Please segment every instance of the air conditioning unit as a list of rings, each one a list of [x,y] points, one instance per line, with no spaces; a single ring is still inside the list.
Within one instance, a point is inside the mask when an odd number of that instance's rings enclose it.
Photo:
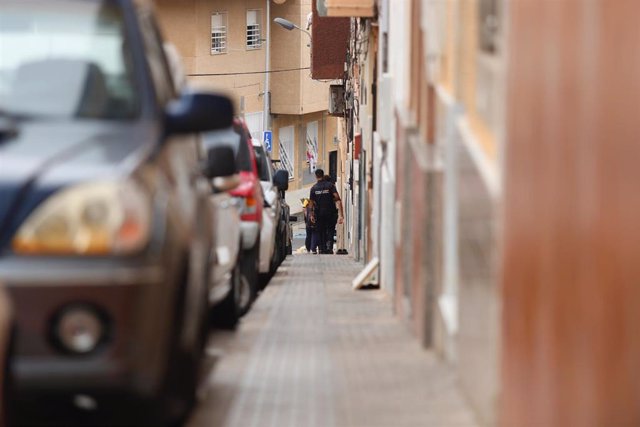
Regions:
[[[329,108],[329,115],[334,116],[343,117],[345,113],[345,90],[343,85],[339,85],[330,85]]]

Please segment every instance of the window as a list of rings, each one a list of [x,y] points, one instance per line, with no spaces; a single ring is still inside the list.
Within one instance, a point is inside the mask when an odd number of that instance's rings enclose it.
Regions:
[[[247,13],[247,49],[250,50],[257,49],[261,48],[261,33],[260,28],[262,19],[260,10],[248,10]]]
[[[211,54],[223,54],[227,52],[227,12],[215,12],[211,18]]]
[[[496,53],[498,50],[498,35],[500,27],[499,22],[499,17],[498,0],[480,0],[479,11],[479,41],[481,50],[487,53]]]
[[[247,113],[245,115],[245,121],[250,132],[252,138],[262,141],[263,123],[263,112],[259,111],[261,112]]]

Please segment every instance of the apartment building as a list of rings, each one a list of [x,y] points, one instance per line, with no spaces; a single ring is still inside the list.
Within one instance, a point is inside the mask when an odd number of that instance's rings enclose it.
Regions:
[[[456,367],[461,387],[483,425],[496,424],[499,385],[498,364],[500,325],[499,320],[498,215],[502,198],[501,181],[501,156],[504,131],[504,85],[505,52],[502,46],[502,24],[497,1],[461,2],[366,0],[324,0],[318,10],[319,20],[351,17],[350,40],[344,56],[348,59],[345,80],[345,151],[349,166],[346,171],[348,211],[353,213],[347,225],[349,248],[363,264],[380,265],[371,279],[393,296],[395,312],[410,328],[424,347],[434,350]]]
[[[337,120],[328,115],[328,83],[315,81],[310,78],[310,37],[302,31],[287,31],[273,22],[276,17],[284,18],[305,29],[311,9],[311,0],[155,0],[161,27],[166,38],[176,46],[181,55],[191,85],[201,88],[225,91],[234,99],[239,114],[245,118],[254,138],[263,139],[263,130],[271,130],[273,137],[272,157],[281,161],[282,167],[289,170],[291,182],[288,197],[295,212],[299,207],[299,198],[306,194],[305,189],[315,182],[314,172],[317,167],[337,175],[338,157]]]
[[[338,25],[339,19],[350,18],[344,78],[344,104],[345,200],[352,215],[348,229],[350,247],[363,265],[380,265],[371,276],[393,298],[395,311],[427,349],[436,352],[456,370],[458,383],[482,426],[637,425],[640,419],[638,377],[638,318],[640,269],[636,260],[640,242],[635,233],[640,203],[634,193],[640,129],[632,111],[639,98],[638,57],[628,53],[636,49],[639,31],[634,19],[640,7],[632,3],[582,2],[507,2],[503,0],[460,1],[318,0],[317,21],[329,27]]]

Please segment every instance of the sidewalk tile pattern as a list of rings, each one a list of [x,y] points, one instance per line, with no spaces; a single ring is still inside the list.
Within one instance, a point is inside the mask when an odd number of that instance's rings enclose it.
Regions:
[[[190,421],[189,427],[221,426],[228,427],[418,427],[425,426],[442,427],[475,426],[474,418],[457,391],[455,377],[433,354],[420,348],[416,340],[392,314],[390,301],[382,291],[352,291],[351,280],[359,272],[359,266],[346,256],[296,255],[287,259],[235,333],[215,334],[212,345],[223,354],[209,380],[207,394]]]

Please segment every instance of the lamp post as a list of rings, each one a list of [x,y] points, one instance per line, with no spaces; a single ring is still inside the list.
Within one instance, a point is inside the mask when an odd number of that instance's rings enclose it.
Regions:
[[[274,19],[275,24],[276,23],[285,29],[289,31],[291,31],[294,29],[300,30],[300,31],[305,33],[309,36],[310,42],[308,46],[310,47],[311,45],[311,39],[312,37],[310,32],[300,27],[292,22],[288,20],[283,18],[278,17]]]
[[[265,131],[271,131],[270,98],[270,42],[271,44],[270,35],[270,0],[266,0],[266,33],[265,66],[264,90],[263,99],[263,124],[262,128],[263,132],[262,137],[263,143],[265,138]]]

